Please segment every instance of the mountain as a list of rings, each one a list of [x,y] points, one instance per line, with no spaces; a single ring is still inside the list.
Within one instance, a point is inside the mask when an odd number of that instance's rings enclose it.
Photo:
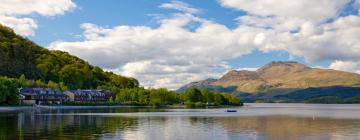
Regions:
[[[139,85],[136,79],[115,74],[111,72],[104,72],[101,68],[94,66],[83,60],[66,52],[49,50],[42,47],[25,38],[15,34],[11,28],[0,25],[0,76],[5,76],[11,78],[18,78],[23,74],[27,79],[36,80],[45,83],[64,83],[68,88],[72,89],[89,88],[110,87],[114,86],[119,87],[136,87]]]
[[[194,82],[192,82],[178,89],[177,91],[186,91],[188,89],[193,87],[204,88],[208,87],[210,84],[217,81],[217,79],[212,79],[210,78],[205,80]]]
[[[221,91],[229,88],[236,89],[230,92],[235,93],[244,98],[251,98],[252,100],[263,99],[274,99],[280,95],[290,94],[293,92],[310,88],[337,87],[360,87],[360,76],[359,74],[327,69],[312,68],[293,61],[279,61],[277,62],[272,62],[262,67],[255,71],[249,71],[243,70],[239,71],[233,70],[227,73],[219,79],[214,79],[210,81],[200,81],[186,85],[179,89],[184,90],[187,88],[197,87],[211,89],[215,89],[217,91]],[[360,93],[360,89],[356,89]]]

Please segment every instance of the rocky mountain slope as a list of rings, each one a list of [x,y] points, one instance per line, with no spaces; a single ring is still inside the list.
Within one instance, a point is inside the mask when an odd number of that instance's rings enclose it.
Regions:
[[[193,87],[221,87],[223,88],[236,87],[236,91],[242,93],[263,93],[282,90],[287,89],[287,90],[296,89],[304,89],[314,87],[344,86],[356,87],[360,86],[360,76],[359,74],[340,71],[327,69],[312,68],[296,62],[291,61],[287,61],[283,62],[281,61],[279,62],[272,62],[266,65],[255,71],[248,71],[244,70],[238,71],[234,70],[230,71],[219,79],[206,80],[192,83],[180,88],[182,90]]]

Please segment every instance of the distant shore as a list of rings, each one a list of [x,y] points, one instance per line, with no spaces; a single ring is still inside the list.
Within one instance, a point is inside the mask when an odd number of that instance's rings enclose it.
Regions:
[[[137,108],[135,107],[142,108],[149,108],[153,106],[134,106],[128,105],[104,106],[75,106],[65,105],[53,106],[41,105],[39,106],[0,106],[0,113],[3,112],[20,111],[24,110],[39,109],[89,109],[106,108]]]
[[[113,105],[105,106],[107,105],[95,106],[84,106],[78,105],[80,106],[72,105],[53,105],[55,106],[49,105],[38,105],[36,106],[0,106],[0,113],[3,112],[21,111],[25,110],[38,109],[91,109],[110,108],[186,108],[186,106],[184,105],[173,105],[159,106],[155,106],[137,105]],[[235,106],[208,106],[204,108],[218,108],[233,107]],[[238,107],[237,105],[236,107]]]

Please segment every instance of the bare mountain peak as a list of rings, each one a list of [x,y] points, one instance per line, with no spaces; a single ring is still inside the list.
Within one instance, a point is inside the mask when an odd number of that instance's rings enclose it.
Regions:
[[[262,67],[263,68],[277,66],[287,66],[289,67],[294,66],[298,66],[307,67],[306,65],[299,63],[295,61],[271,61],[273,62],[269,63]]]
[[[238,71],[236,70],[232,70],[230,71],[218,80],[246,80],[257,79],[259,78],[256,72],[254,71],[242,70]]]
[[[295,61],[274,61],[270,63],[269,63],[257,70],[257,72],[262,73],[269,71],[275,70],[274,71],[288,72],[292,72],[305,70],[311,68],[303,64],[299,63]]]

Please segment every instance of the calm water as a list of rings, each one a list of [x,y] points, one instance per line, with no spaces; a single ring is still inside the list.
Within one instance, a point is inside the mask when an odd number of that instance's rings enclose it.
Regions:
[[[203,139],[208,140],[231,139],[321,139],[342,139],[347,140],[356,139],[360,139],[360,105],[320,105],[298,104],[246,104],[246,106],[239,108],[234,108],[239,111],[235,113],[225,113],[223,109],[152,109],[130,108],[85,109],[40,109],[12,112],[4,112],[0,113],[0,139],[102,139],[149,139],[153,140],[170,139],[192,139],[199,140]]]

